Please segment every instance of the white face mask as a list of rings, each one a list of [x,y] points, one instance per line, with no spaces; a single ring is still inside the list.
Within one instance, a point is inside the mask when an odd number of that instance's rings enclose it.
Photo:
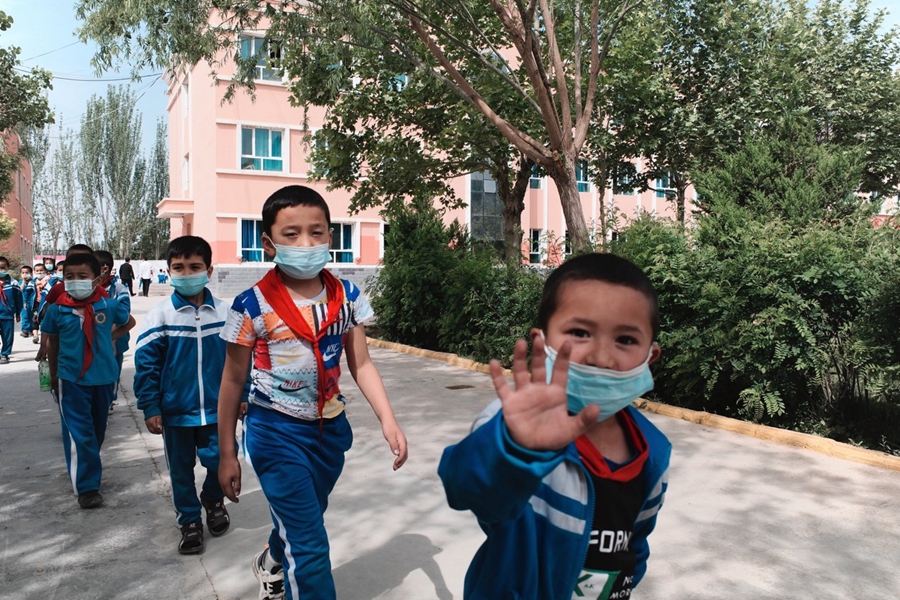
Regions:
[[[652,389],[654,385],[649,363],[653,350],[652,346],[644,363],[628,371],[618,371],[570,362],[568,370],[567,391],[567,404],[570,412],[577,414],[584,408],[592,404],[600,406],[599,420],[603,420],[615,414]],[[551,379],[553,367],[558,353],[545,342],[547,382]]]
[[[273,260],[290,277],[303,280],[312,279],[319,274],[330,260],[329,243],[308,247],[286,246],[272,243],[276,249],[276,254]]]
[[[77,300],[82,300],[90,297],[93,291],[93,280],[68,280],[64,282],[65,286],[65,291],[71,296]]]

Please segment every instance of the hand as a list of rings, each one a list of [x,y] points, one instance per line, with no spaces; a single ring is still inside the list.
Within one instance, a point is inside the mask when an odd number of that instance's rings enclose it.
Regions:
[[[37,362],[39,362],[47,358],[47,353],[45,349],[44,351],[43,344],[40,344],[34,360]]]
[[[395,458],[393,466],[393,470],[398,470],[406,461],[408,457],[408,450],[406,438],[399,426],[393,420],[382,424],[382,431],[384,436],[390,447]]]
[[[239,419],[243,419],[247,412],[248,408],[248,402],[244,401],[240,403],[239,411],[238,415]]]
[[[51,387],[51,391],[55,392],[58,399],[58,395],[59,385],[58,378],[54,377],[51,377],[50,385]]]
[[[552,374],[551,383],[546,383],[544,339],[536,337],[534,341],[530,375],[527,366],[527,344],[524,339],[517,340],[514,351],[513,374],[516,390],[511,390],[498,361],[492,360],[490,364],[492,380],[502,404],[503,417],[512,439],[522,447],[538,451],[558,450],[566,446],[581,435],[596,422],[599,415],[599,407],[592,405],[585,408],[577,416],[568,415],[566,395],[567,378],[571,345],[566,341],[559,350]]]
[[[241,467],[236,455],[227,459],[221,458],[218,470],[219,482],[226,497],[233,502],[238,503],[241,489]]]
[[[161,415],[156,415],[145,420],[146,426],[149,432],[157,435],[162,434],[163,430],[161,422]]]

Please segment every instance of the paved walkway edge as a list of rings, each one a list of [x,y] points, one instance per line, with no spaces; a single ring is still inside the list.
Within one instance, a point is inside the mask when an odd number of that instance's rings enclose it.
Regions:
[[[640,399],[635,402],[637,408],[650,412],[785,445],[813,451],[840,459],[900,472],[900,457],[874,450],[862,448],[823,437],[748,422],[731,418]],[[489,374],[489,365],[481,363],[449,353],[438,352],[369,337],[366,342],[371,346],[443,361],[451,365]],[[511,378],[512,372],[508,369],[503,372]]]

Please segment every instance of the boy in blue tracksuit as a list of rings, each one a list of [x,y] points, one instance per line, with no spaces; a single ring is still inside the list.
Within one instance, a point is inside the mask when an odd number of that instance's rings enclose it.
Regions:
[[[134,388],[138,408],[143,410],[147,428],[151,433],[163,435],[172,488],[173,501],[182,537],[177,549],[184,555],[203,552],[204,544],[201,507],[205,509],[208,529],[213,536],[220,536],[229,529],[230,519],[224,504],[224,495],[218,480],[219,454],[217,427],[217,407],[221,376],[224,368],[226,344],[219,336],[226,319],[228,307],[205,289],[213,270],[211,264],[212,252],[208,242],[196,236],[183,236],[169,242],[167,259],[175,292],[148,313],[136,344]],[[196,494],[194,471],[196,457],[207,471],[200,498]]]
[[[49,306],[41,323],[42,336],[46,341],[46,353],[50,367],[51,387],[58,401],[66,462],[72,484],[81,508],[95,508],[103,503],[100,487],[102,471],[100,451],[105,436],[109,406],[112,401],[117,372],[113,348],[114,340],[135,325],[124,306],[108,296],[100,285],[100,264],[91,254],[72,255],[65,263],[64,278],[65,293]]]
[[[648,366],[661,354],[655,341],[659,326],[659,311],[655,292],[647,276],[631,262],[610,254],[586,254],[569,260],[551,274],[545,285],[538,314],[538,328],[532,330],[533,351],[529,375],[524,339],[515,345],[513,371],[515,390],[511,390],[496,360],[491,362],[491,373],[499,398],[476,419],[472,432],[463,441],[445,450],[438,468],[451,508],[473,511],[487,537],[471,563],[465,581],[464,598],[486,600],[509,598],[540,600],[606,600],[628,598],[645,573],[649,550],[647,542],[665,495],[671,446],[666,437],[629,404],[654,386]]]
[[[14,337],[15,322],[20,321],[23,303],[21,290],[17,282],[13,280],[9,273],[9,260],[5,257],[0,257],[0,364],[8,364],[10,359]]]
[[[112,273],[114,266],[114,258],[110,252],[103,250],[97,250],[92,252],[101,264],[101,284],[111,298],[115,298],[119,303],[127,307],[129,314],[131,314],[131,297],[128,290]],[[116,340],[115,351],[119,379],[121,374],[125,353],[128,349],[131,335],[127,333]],[[114,402],[109,406],[111,414],[118,398],[118,378]]]
[[[23,300],[23,307],[21,311],[21,337],[31,337],[34,326],[33,319],[36,300],[36,286],[33,277],[33,271],[31,266],[25,265],[20,268],[20,275],[21,279],[20,288],[22,292]]]

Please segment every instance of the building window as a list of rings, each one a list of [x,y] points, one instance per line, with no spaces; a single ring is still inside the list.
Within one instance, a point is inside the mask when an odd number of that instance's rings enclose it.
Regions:
[[[353,246],[353,229],[352,224],[342,223],[332,223],[331,263],[354,263]]]
[[[576,162],[576,179],[578,191],[582,193],[590,191],[590,184],[588,178],[588,168],[586,160],[581,160]]]
[[[471,219],[470,228],[473,239],[501,243],[503,239],[503,228],[502,205],[497,193],[496,181],[492,179],[490,172],[471,173],[470,180],[470,209]]]
[[[671,181],[668,173],[666,173],[661,177],[656,179],[655,190],[655,196],[658,198],[674,198],[676,195],[676,191],[671,185]]]
[[[279,45],[272,42],[267,42],[263,37],[240,36],[240,52],[243,59],[256,58],[255,79],[260,80],[282,82],[281,70],[275,67],[281,63],[281,50]]]
[[[629,174],[622,174],[614,179],[613,186],[613,193],[619,195],[634,195],[636,186],[634,178]]]
[[[267,260],[264,253],[262,243],[262,220],[241,220],[241,258],[243,262],[263,262]]]
[[[530,229],[530,238],[529,261],[530,264],[540,264],[542,259],[541,242],[542,230],[538,229]]]
[[[537,165],[532,165],[532,173],[530,179],[530,189],[541,189],[542,185],[542,178],[538,169]]]
[[[283,171],[282,138],[284,133],[280,130],[260,128],[241,127],[241,157],[240,168],[246,170],[257,170],[278,172]]]

